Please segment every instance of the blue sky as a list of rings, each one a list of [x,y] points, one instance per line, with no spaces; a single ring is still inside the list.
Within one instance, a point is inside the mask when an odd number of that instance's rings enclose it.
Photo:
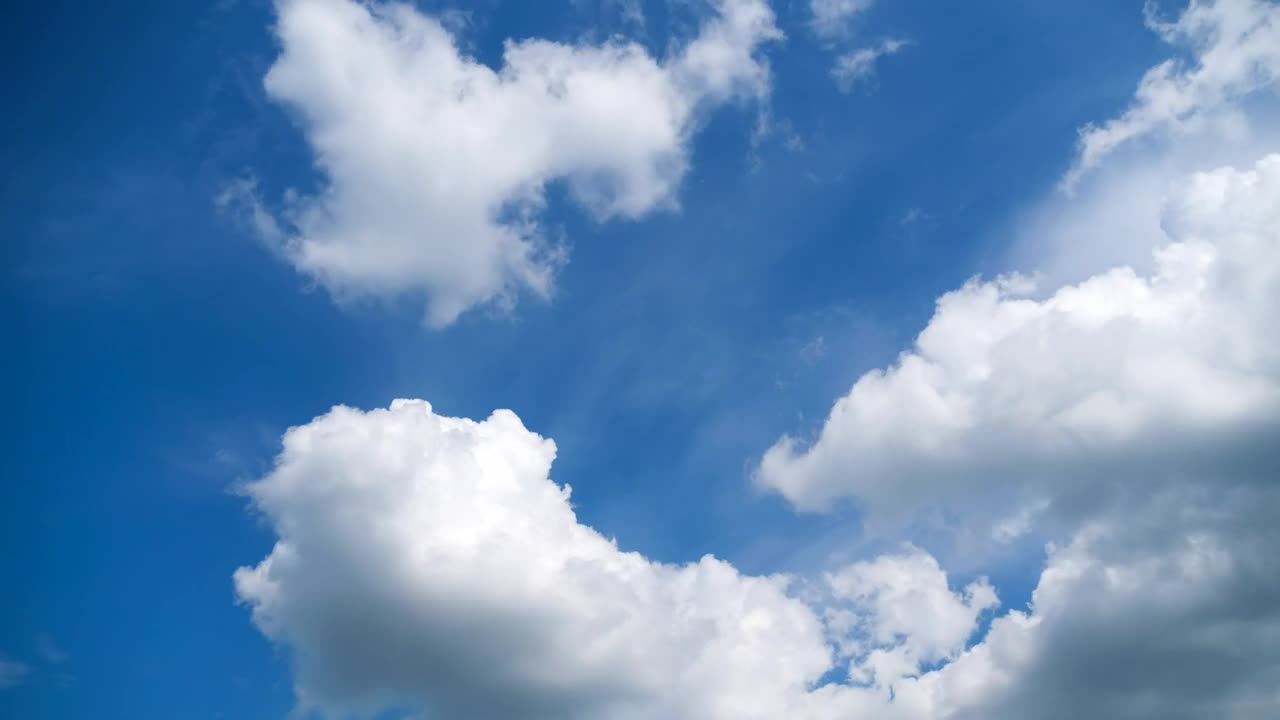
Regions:
[[[6,447],[0,466],[6,612],[0,615],[0,656],[24,668],[0,693],[0,714],[19,718],[283,718],[296,705],[294,660],[311,650],[261,633],[231,575],[270,554],[280,529],[241,489],[270,472],[284,432],[339,405],[373,410],[397,398],[426,398],[440,416],[483,419],[497,408],[512,408],[528,429],[557,443],[552,480],[571,486],[578,521],[657,563],[682,564],[712,552],[746,574],[814,575],[912,543],[938,558],[956,589],[988,576],[1005,609],[1025,608],[1045,566],[1044,541],[1068,543],[1087,522],[1074,509],[1015,543],[974,546],[965,516],[984,496],[939,500],[936,515],[872,522],[872,499],[806,513],[803,497],[754,480],[762,457],[783,435],[816,438],[831,407],[866,371],[892,365],[934,315],[937,298],[974,277],[1044,270],[1024,251],[1025,234],[1065,203],[1058,184],[1076,159],[1078,128],[1122,115],[1146,70],[1177,53],[1146,25],[1139,3],[994,1],[960,8],[913,1],[877,3],[855,13],[841,37],[819,37],[809,2],[774,0],[775,25],[786,37],[763,46],[770,81],[764,97],[730,99],[698,113],[685,141],[689,169],[674,183],[674,202],[627,218],[593,218],[561,179],[547,184],[538,213],[539,232],[568,251],[548,298],[520,289],[511,308],[481,303],[444,327],[426,327],[420,294],[336,301],[331,287],[295,267],[220,196],[251,177],[255,202],[284,218],[288,190],[322,196],[326,182],[298,108],[266,91],[263,78],[282,53],[271,2],[39,4],[12,10],[5,26],[7,109],[3,114],[3,316],[9,335]],[[490,0],[472,4],[455,34],[464,53],[499,68],[504,40],[538,38],[575,46],[624,35],[659,59],[688,41],[713,12],[701,2],[646,2],[638,25],[610,1],[527,3]],[[910,41],[845,93],[830,78],[835,57],[887,37]],[[1122,161],[1138,164],[1198,141],[1160,138]],[[448,2],[424,2],[418,11],[447,18]],[[1239,111],[1263,128],[1271,109]],[[1265,476],[1276,465],[1264,452],[1254,462]]]

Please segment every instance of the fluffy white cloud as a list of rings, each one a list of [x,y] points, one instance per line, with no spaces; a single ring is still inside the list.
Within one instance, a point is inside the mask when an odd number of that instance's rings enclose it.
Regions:
[[[514,414],[501,410],[482,422],[438,416],[423,401],[397,401],[390,408],[366,413],[342,407],[288,432],[274,470],[246,490],[280,538],[267,559],[235,573],[236,589],[261,630],[291,653],[300,707],[328,717],[369,716],[393,707],[457,717],[844,719],[1065,718],[1085,706],[1091,716],[1124,718],[1189,717],[1263,718],[1280,704],[1280,569],[1275,490],[1226,485],[1206,491],[1175,488],[1097,516],[1051,556],[1029,607],[997,617],[979,643],[968,646],[983,614],[998,606],[994,590],[981,579],[956,592],[933,557],[914,547],[837,569],[807,583],[789,577],[749,577],[711,556],[683,566],[654,563],[578,523],[567,490],[547,478],[555,444],[526,430]]]
[[[821,37],[831,39],[845,35],[853,18],[871,7],[875,0],[811,0],[810,7],[814,32]]]
[[[1238,123],[1243,119],[1235,107],[1242,98],[1260,89],[1275,85],[1280,76],[1280,5],[1272,0],[1192,0],[1186,10],[1173,22],[1159,20],[1153,3],[1147,3],[1148,25],[1167,42],[1190,52],[1194,59],[1190,62],[1171,59],[1149,70],[1141,80],[1133,103],[1119,117],[1099,125],[1089,125],[1080,132],[1078,157],[1063,182],[1069,188],[1121,145],[1157,133],[1176,133],[1204,125]]]
[[[300,705],[334,715],[403,706],[434,709],[445,717],[774,718],[830,717],[838,709],[882,706],[893,684],[961,651],[981,611],[996,604],[992,589],[981,581],[956,594],[933,558],[914,550],[837,570],[812,590],[826,598],[820,611],[801,599],[786,577],[751,577],[710,556],[682,567],[652,562],[576,522],[567,490],[548,479],[555,444],[526,430],[514,414],[500,410],[483,422],[441,417],[423,401],[397,401],[390,408],[367,413],[342,407],[288,433],[274,470],[246,490],[280,537],[267,559],[235,574],[236,589],[264,633],[291,650]],[[833,667],[837,655],[851,661],[851,676],[872,681],[867,687],[813,686]]]
[[[262,632],[289,652],[300,706],[327,716],[371,715],[389,708],[460,718],[738,719],[1065,720],[1072,717],[1263,719],[1280,710],[1280,537],[1276,480],[1280,467],[1280,274],[1280,155],[1240,168],[1189,175],[1139,230],[1159,244],[1149,268],[1119,267],[1045,294],[1021,276],[971,284],[942,298],[930,324],[894,367],[867,374],[839,401],[811,446],[785,437],[764,456],[758,478],[806,509],[853,497],[879,508],[911,508],[934,501],[960,513],[972,496],[999,519],[991,533],[1004,542],[1053,517],[1065,542],[1052,547],[1029,607],[1007,610],[975,638],[999,605],[994,588],[981,579],[955,589],[934,557],[914,546],[806,578],[749,576],[710,556],[686,565],[657,564],[578,522],[565,489],[549,478],[555,447],[504,410],[479,423],[436,415],[425,401],[402,401],[372,413],[340,408],[288,432],[274,469],[245,490],[279,539],[268,557],[235,573],[236,590]],[[728,61],[733,13],[753,3],[728,3],[695,41],[664,62],[648,60],[654,76],[706,99],[750,95],[767,77],[750,49]],[[577,48],[534,42],[509,46],[505,70],[495,74],[445,48],[463,77],[489,78],[485,98],[517,98],[523,50],[563,54],[576,79],[586,57],[629,69],[642,52],[628,47]],[[421,38],[445,37],[433,21],[409,10],[335,2],[304,5],[355,14],[368,36],[397,49],[389,61],[411,77]],[[569,179],[580,199],[602,216],[637,214],[671,199],[617,168],[613,185],[574,170],[536,176]],[[325,161],[330,193],[300,202],[280,225],[266,215],[295,251],[305,241],[302,217],[342,205],[342,218],[370,219],[345,207],[363,190]],[[487,227],[514,229],[512,217],[533,223],[540,189],[516,192],[515,216],[486,216]],[[1189,9],[1216,18],[1266,7],[1222,2]],[[1077,227],[1090,235],[1129,234],[1132,228],[1086,218]],[[550,267],[536,255],[536,232],[516,232],[534,270]],[[562,88],[530,105],[568,103]],[[344,144],[308,120],[309,136]],[[433,298],[436,287],[409,283]]]
[[[886,39],[878,45],[859,49],[846,53],[838,57],[831,71],[831,75],[842,92],[850,92],[858,82],[866,81],[874,77],[877,63],[882,57],[895,54],[908,45],[906,41],[895,39]]]
[[[990,523],[990,539],[1003,544],[1028,533],[1056,539],[1029,606],[997,616],[979,641],[930,671],[905,675],[893,683],[892,709],[909,718],[1066,720],[1073,717],[1262,719],[1280,712],[1280,562],[1277,558],[1280,457],[1280,342],[1272,332],[1280,324],[1280,155],[1264,155],[1267,112],[1245,115],[1244,96],[1276,81],[1276,4],[1225,1],[1193,4],[1174,24],[1151,23],[1172,42],[1190,45],[1198,58],[1191,67],[1168,62],[1149,73],[1134,107],[1117,121],[1085,130],[1072,183],[1130,139],[1158,135],[1162,141],[1109,167],[1085,188],[1085,198],[1056,198],[1031,226],[1046,233],[1045,242],[1023,242],[1025,265],[1047,261],[1058,289],[1037,290],[1042,278],[1011,276],[968,285],[941,298],[928,326],[892,367],[866,373],[837,403],[811,443],[784,436],[764,455],[756,478],[804,509],[819,510],[849,498],[869,509],[868,522],[938,509],[968,530]],[[966,590],[927,613],[956,628],[985,605],[979,590]],[[894,611],[863,604],[867,627]],[[1100,257],[1133,263],[1098,272]],[[1240,130],[1224,143],[1221,128]]]
[[[291,653],[300,707],[329,717],[366,716],[394,707],[446,716],[651,719],[782,718],[821,720],[866,717],[930,720],[946,718],[1065,718],[1085,706],[1091,716],[1124,718],[1189,717],[1261,718],[1280,705],[1274,680],[1280,675],[1280,565],[1276,491],[1225,482],[1213,489],[1173,488],[1103,512],[1051,554],[1029,608],[997,616],[980,642],[969,644],[984,615],[999,604],[985,579],[954,591],[935,559],[915,547],[849,565],[812,580],[748,576],[709,556],[681,567],[657,563],[627,551],[575,519],[567,490],[548,479],[555,444],[525,429],[514,414],[501,410],[482,422],[439,416],[423,401],[396,401],[387,411],[340,408],[288,432],[274,469],[246,491],[279,537],[268,558],[236,572],[236,588],[259,628]]]
[[[899,554],[883,555],[872,560],[855,563],[826,575],[825,584],[831,595],[823,614],[840,655],[854,660],[849,677],[857,683],[887,685],[916,674],[922,666],[935,664],[958,657],[976,628],[980,614],[999,605],[995,590],[984,580],[975,581],[958,594],[949,589],[946,575],[932,556],[915,548]]]
[[[1273,154],[1247,170],[1223,169],[1194,175],[1168,200],[1162,224],[1172,241],[1155,252],[1155,271],[1148,277],[1122,266],[1036,300],[1032,281],[1018,276],[970,284],[941,298],[932,321],[894,367],[867,373],[836,403],[816,440],[809,446],[785,436],[766,453],[759,468],[758,481],[781,492],[801,509],[821,509],[840,497],[855,497],[874,505],[898,506],[925,498],[954,500],[970,490],[1014,488],[1023,499],[1086,497],[1117,484],[1125,486],[1199,475],[1233,462],[1243,474],[1269,468],[1248,466],[1280,426],[1280,345],[1273,332],[1280,319],[1280,157]]]
[[[780,35],[766,0],[718,0],[696,37],[661,61],[636,44],[612,41],[602,45],[571,45],[541,40],[508,41],[501,68],[495,70],[461,53],[448,27],[408,5],[348,0],[279,0],[277,27],[282,52],[264,79],[268,95],[296,112],[324,180],[322,189],[311,196],[290,195],[272,226],[285,258],[337,296],[423,297],[429,324],[444,325],[475,304],[510,300],[522,289],[546,296],[562,253],[544,239],[537,221],[548,183],[564,180],[573,197],[599,219],[638,217],[655,209],[672,207],[688,162],[688,142],[707,109],[737,99],[760,99],[769,93],[769,69],[758,48]]]

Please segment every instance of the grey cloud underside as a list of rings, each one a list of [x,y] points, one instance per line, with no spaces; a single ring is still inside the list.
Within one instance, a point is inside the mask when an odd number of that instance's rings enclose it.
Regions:
[[[1274,717],[1280,704],[1280,532],[1274,520],[1280,510],[1280,493],[1274,487],[1181,489],[1114,506],[1104,521],[1094,521],[1099,537],[1087,543],[1094,566],[1072,580],[1071,600],[1042,610],[1046,622],[1040,639],[1046,650],[1025,666],[1019,680],[984,704],[960,714],[964,718],[1031,718],[1054,720],[1081,717],[1101,717],[1121,719],[1222,717],[1251,720]],[[1042,578],[1037,602],[1049,605],[1041,596],[1048,581]],[[1066,567],[1073,549],[1062,551]]]

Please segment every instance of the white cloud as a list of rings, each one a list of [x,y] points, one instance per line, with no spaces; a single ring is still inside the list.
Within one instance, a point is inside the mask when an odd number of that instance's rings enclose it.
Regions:
[[[764,455],[757,478],[804,509],[821,509],[842,496],[893,508],[922,500],[955,501],[974,489],[1062,497],[1198,473],[1218,463],[1248,456],[1280,423],[1280,344],[1271,331],[1280,321],[1280,157],[1273,154],[1246,170],[1224,169],[1193,175],[1167,203],[1162,223],[1171,241],[1155,253],[1153,274],[1145,276],[1120,266],[1040,299],[1033,299],[1034,283],[1020,276],[970,284],[941,298],[932,321],[894,367],[867,373],[836,403],[816,440],[807,448],[796,438],[784,437]]]
[[[912,43],[903,39],[887,38],[875,45],[845,51],[838,56],[829,73],[842,93],[850,93],[857,84],[873,81],[877,63],[883,57],[896,54]],[[831,43],[847,38],[854,18],[870,9],[874,0],[811,0],[812,29],[818,37]]]
[[[709,556],[688,565],[664,565],[627,551],[576,520],[566,489],[548,479],[555,444],[526,430],[514,414],[502,410],[481,422],[439,416],[423,401],[398,401],[389,408],[366,413],[342,407],[288,432],[274,469],[246,491],[279,537],[270,555],[255,567],[237,570],[236,588],[261,631],[290,651],[301,709],[329,717],[368,716],[387,708],[427,711],[446,717],[531,717],[690,720],[788,718],[804,720],[1076,717],[1140,718],[1205,717],[1261,719],[1277,707],[1280,668],[1280,579],[1276,491],[1230,483],[1207,489],[1172,488],[1099,513],[1050,556],[1028,608],[998,616],[975,645],[969,641],[998,603],[994,589],[981,578],[956,591],[932,556],[913,547],[839,568],[807,583],[793,578],[748,576]]]
[[[1153,134],[1176,134],[1208,125],[1219,126],[1218,132],[1227,132],[1244,120],[1237,105],[1242,98],[1263,88],[1274,86],[1280,77],[1280,5],[1270,0],[1192,0],[1181,16],[1170,22],[1160,20],[1151,1],[1147,5],[1148,24],[1168,43],[1191,52],[1192,62],[1170,59],[1149,70],[1141,80],[1132,104],[1118,117],[1100,125],[1090,125],[1081,130],[1077,158],[1063,181],[1068,189],[1122,145]]]
[[[1007,516],[997,521],[993,526],[991,532],[991,538],[1000,543],[1007,544],[1028,533],[1037,517],[1049,507],[1049,502],[1042,498],[1026,504]]]
[[[972,283],[942,297],[928,326],[893,366],[864,374],[838,402],[811,443],[785,436],[764,455],[756,477],[802,509],[821,510],[844,498],[862,503],[865,523],[940,515],[1001,545],[1025,535],[1068,540],[1051,551],[1029,606],[996,617],[980,641],[931,670],[894,681],[892,707],[911,718],[998,719],[1274,717],[1280,704],[1280,577],[1277,476],[1280,467],[1280,342],[1271,331],[1280,325],[1280,155],[1274,155],[1273,115],[1241,103],[1243,96],[1275,81],[1275,3],[1194,3],[1176,23],[1157,26],[1171,42],[1193,45],[1195,65],[1168,64],[1151,71],[1131,111],[1112,123],[1086,130],[1072,183],[1132,138],[1157,137],[1144,151],[1112,159],[1077,197],[1055,196],[1027,226],[1044,235],[1019,242],[1021,266],[1048,266],[1051,281],[1014,275]],[[924,616],[962,619],[985,604],[961,594]],[[863,605],[867,625],[894,611]]]
[[[526,430],[514,414],[502,410],[480,423],[436,415],[423,401],[397,401],[390,408],[367,413],[342,407],[288,433],[274,470],[246,490],[280,538],[261,564],[235,573],[236,589],[262,632],[291,650],[300,705],[335,715],[393,706],[431,707],[445,717],[774,718],[826,718],[853,707],[882,707],[891,686],[926,663],[957,656],[982,610],[995,605],[995,593],[982,581],[955,595],[933,558],[914,550],[837,570],[819,585],[828,613],[810,607],[785,577],[751,577],[710,556],[684,566],[665,565],[619,549],[614,542],[577,522],[566,489],[548,479],[555,444]],[[876,678],[870,687],[812,687],[833,666],[836,646],[853,659],[852,675]]]
[[[861,684],[876,683],[887,685],[918,673],[920,667],[954,659],[963,651],[983,612],[999,606],[996,592],[985,580],[975,581],[958,594],[949,589],[946,575],[932,556],[914,547],[901,553],[882,555],[872,560],[855,563],[827,575],[825,581],[832,597],[824,612],[840,655],[856,660],[850,671],[851,679]]]
[[[296,112],[325,183],[314,196],[290,196],[276,221],[286,258],[337,296],[423,297],[429,324],[444,325],[478,303],[510,301],[522,289],[546,296],[562,252],[546,242],[538,221],[548,184],[564,180],[572,196],[598,219],[639,217],[656,209],[672,208],[688,163],[688,144],[702,116],[712,107],[735,100],[764,98],[769,90],[769,70],[759,46],[780,36],[766,0],[717,0],[696,37],[661,61],[636,44],[611,41],[602,45],[571,45],[541,40],[508,41],[501,69],[494,70],[461,53],[451,32],[438,21],[406,5],[333,0],[279,0],[277,30],[282,50],[264,81],[269,95]]]
[[[837,38],[847,34],[851,22],[853,18],[869,9],[873,4],[874,0],[810,0],[810,9],[812,16],[812,26],[815,33],[821,37],[830,39]]]
[[[831,75],[842,92],[848,93],[859,83],[872,79],[875,75],[877,63],[882,57],[895,54],[908,45],[907,41],[895,39],[886,39],[878,45],[855,50],[839,56],[832,68]]]
[[[288,432],[274,469],[245,490],[279,539],[267,558],[235,573],[236,591],[263,633],[289,651],[300,705],[334,718],[397,707],[449,717],[528,717],[693,720],[742,718],[954,720],[1106,718],[1271,718],[1280,704],[1280,530],[1276,529],[1280,377],[1280,155],[1245,166],[1189,175],[1138,220],[1095,214],[1069,226],[1096,243],[1136,231],[1159,247],[1148,268],[1117,267],[1043,294],[1023,276],[973,283],[943,297],[930,324],[895,366],[867,374],[838,402],[813,445],[784,438],[765,455],[758,478],[806,509],[853,497],[876,510],[942,505],[950,512],[990,513],[994,540],[1004,543],[1054,521],[1064,543],[1052,547],[1028,608],[1008,610],[975,638],[1000,603],[984,578],[955,589],[934,557],[914,547],[833,569],[816,578],[750,576],[713,557],[671,566],[628,552],[576,519],[568,493],[548,476],[556,448],[504,410],[481,422],[439,416],[420,400],[366,413],[342,407]],[[727,63],[718,50],[735,45],[707,26],[695,42],[652,71],[705,97],[743,96],[734,86],[756,62],[750,51]],[[598,202],[578,189],[580,199],[602,216],[627,214],[620,204],[636,189],[627,180]],[[573,57],[627,50],[534,45]],[[1224,2],[1191,8],[1211,15],[1259,6]],[[398,21],[367,15],[374,36]],[[335,201],[323,196],[297,205],[315,210]],[[642,209],[667,203],[640,192]],[[454,52],[453,62],[489,78]]]

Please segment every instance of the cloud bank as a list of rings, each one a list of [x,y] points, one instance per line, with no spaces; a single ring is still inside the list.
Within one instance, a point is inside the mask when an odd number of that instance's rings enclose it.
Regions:
[[[657,564],[577,522],[565,489],[548,478],[556,446],[528,430],[507,410],[480,422],[437,415],[424,401],[396,401],[389,409],[364,412],[342,407],[288,432],[274,470],[245,490],[279,537],[268,558],[235,574],[237,592],[264,634],[290,651],[300,708],[327,717],[371,716],[395,707],[461,718],[850,718],[1067,718],[1085,704],[1099,717],[1263,717],[1275,706],[1280,664],[1280,567],[1274,554],[1276,493],[1243,486],[1204,494],[1166,491],[1094,518],[1062,548],[1052,550],[1030,607],[1000,614],[976,643],[972,638],[1000,601],[983,578],[956,589],[933,557],[913,546],[811,578],[749,576],[710,556],[685,565]]]

